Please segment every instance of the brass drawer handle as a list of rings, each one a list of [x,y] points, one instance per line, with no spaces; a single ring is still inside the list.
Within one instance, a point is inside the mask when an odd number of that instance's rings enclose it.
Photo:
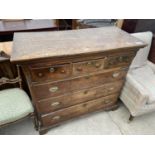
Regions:
[[[109,58],[106,56],[105,55],[104,60],[107,60]]]
[[[93,62],[88,62],[87,65],[91,65],[92,63]]]
[[[82,71],[82,67],[78,67],[77,69],[78,71]]]
[[[55,102],[51,103],[51,106],[54,107],[60,105],[60,102]]]
[[[129,61],[129,57],[127,56],[121,56],[120,58],[119,56],[119,61],[122,62],[128,62]]]
[[[55,116],[51,119],[55,120],[59,120],[60,118],[60,116]]]
[[[119,57],[119,61],[122,62],[123,61],[123,57],[121,57],[123,56]]]
[[[65,73],[65,70],[63,69],[62,68],[61,73]]]
[[[121,74],[119,73],[113,73],[112,77],[113,76],[115,78],[119,76]]]
[[[109,63],[110,65],[114,65],[115,64],[114,61],[110,61]]]
[[[44,75],[42,73],[38,73],[38,76],[41,77]]]
[[[52,66],[49,70],[52,74],[55,70]]]
[[[95,66],[97,68],[99,68],[101,65],[102,64],[96,63]]]
[[[111,103],[111,100],[105,100],[104,103],[107,104]]]
[[[129,62],[130,58],[129,60],[129,57],[125,57],[125,61],[128,62]]]
[[[58,91],[59,88],[56,86],[54,87],[49,88],[50,93],[51,92],[55,92]]]
[[[114,87],[110,87],[112,88],[109,88],[109,90],[114,90]]]

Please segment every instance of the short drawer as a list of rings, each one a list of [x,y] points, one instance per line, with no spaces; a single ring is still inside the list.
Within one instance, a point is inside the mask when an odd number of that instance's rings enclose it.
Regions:
[[[119,69],[111,71],[110,71],[94,75],[89,75],[81,77],[68,80],[64,81],[44,83],[45,84],[36,84],[31,87],[32,90],[34,95],[37,100],[48,99],[46,98],[54,97],[66,94],[67,93],[77,91],[84,89],[92,88],[93,87],[98,86],[111,82],[115,82],[119,80],[123,80],[128,70],[124,69],[117,70]]]
[[[71,65],[69,64],[66,64],[64,65],[51,66],[45,67],[34,68],[30,67],[31,77],[32,82],[40,82],[51,81],[55,81],[63,79],[70,77],[71,71]]]
[[[122,87],[123,83],[122,79],[121,81],[116,82],[112,83],[109,83],[101,86],[95,87],[88,89],[86,89],[79,91],[67,94],[62,96],[56,97],[50,98],[52,99],[47,99],[40,101],[37,102],[37,105],[39,113],[47,113],[51,112],[64,108],[77,104],[91,100],[108,95],[118,92],[119,92]]]
[[[128,54],[124,55],[116,55],[107,57],[107,59],[105,61],[105,69],[113,68],[118,67],[125,66],[129,66],[133,59],[135,55],[134,53],[132,54],[130,54],[126,55]]]
[[[73,76],[75,76],[91,73],[96,72],[104,69],[104,59],[100,59],[96,60],[92,60],[83,62],[73,63]]]
[[[100,98],[95,100],[90,101],[80,104],[73,106],[60,110],[59,110],[55,112],[49,113],[51,114],[42,115],[41,119],[42,121],[42,125],[45,126],[50,126],[70,119],[87,113],[95,111],[106,108],[107,107],[111,106],[115,104],[117,100],[118,94],[114,94],[109,96]]]

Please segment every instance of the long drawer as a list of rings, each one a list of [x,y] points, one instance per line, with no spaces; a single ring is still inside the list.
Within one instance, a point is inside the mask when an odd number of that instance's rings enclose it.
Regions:
[[[118,94],[114,94],[106,97],[98,98],[99,99],[89,101],[84,103],[69,107],[69,108],[62,109],[55,112],[49,113],[51,114],[42,115],[41,119],[43,127],[44,126],[50,126],[56,124],[57,124],[64,121],[81,115],[91,112],[106,108],[107,107],[111,106],[115,104],[117,100]]]
[[[81,77],[68,80],[64,81],[49,83],[33,85],[32,88],[32,89],[37,100],[48,99],[46,98],[54,97],[62,95],[71,91],[75,91],[80,90],[97,86],[101,85],[106,83],[113,82],[124,79],[125,76],[127,72],[127,70],[121,69],[120,70],[110,71],[94,75],[89,75]]]
[[[110,83],[99,86],[98,87],[94,87],[90,89],[84,89],[80,91],[78,91],[64,95],[58,97],[54,97],[49,99],[47,99],[40,101],[37,102],[37,106],[38,112],[44,114],[44,113],[48,113],[54,111],[71,106],[77,104],[84,102],[101,97],[115,93],[119,92],[122,87],[123,83],[123,80],[121,80],[119,81]]]

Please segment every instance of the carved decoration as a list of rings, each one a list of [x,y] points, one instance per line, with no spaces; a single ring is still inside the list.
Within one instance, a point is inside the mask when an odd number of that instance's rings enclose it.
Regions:
[[[13,84],[21,81],[22,80],[18,77],[14,79],[10,79],[5,77],[2,77],[0,80],[0,85],[7,84]]]

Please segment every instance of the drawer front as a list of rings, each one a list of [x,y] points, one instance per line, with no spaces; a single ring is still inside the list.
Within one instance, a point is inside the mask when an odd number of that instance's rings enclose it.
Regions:
[[[61,81],[63,82],[48,83],[36,85],[32,86],[31,88],[36,99],[39,100],[48,98],[58,96],[68,92],[70,88],[70,81]]]
[[[71,86],[70,90],[72,91],[88,88],[96,86],[99,86],[106,83],[113,82],[124,79],[125,75],[126,76],[127,71],[126,69],[122,69],[120,70],[110,71],[94,75],[90,75],[84,76],[80,78],[76,78],[72,80],[71,81]]]
[[[97,59],[99,60],[95,60],[87,61],[83,62],[73,63],[73,76],[76,76],[85,74],[99,71],[104,69],[104,59]]]
[[[85,89],[93,87],[102,85],[106,83],[113,82],[120,80],[123,80],[127,72],[126,70],[122,69],[123,70],[118,70],[102,73],[95,75],[91,75],[82,77],[69,80],[63,81],[58,82],[50,83],[35,85],[31,87],[34,94],[38,101],[39,100],[46,99],[51,97],[55,97],[67,93],[74,91]]]
[[[42,125],[45,126],[50,126],[69,119],[85,114],[91,112],[106,108],[107,107],[115,104],[117,100],[118,94],[114,94],[109,96],[100,98],[95,100],[90,101],[67,108],[45,115],[42,115],[41,120],[42,118]]]
[[[39,113],[48,113],[54,111],[71,106],[77,104],[91,100],[108,95],[118,92],[119,92],[122,87],[123,83],[123,81],[119,81],[114,83],[110,83],[97,87],[95,87],[90,89],[86,89],[65,95],[58,97],[56,97],[42,101],[38,101],[37,104],[38,109]]]
[[[113,68],[116,67],[125,66],[129,66],[133,59],[135,55],[136,54],[132,54],[128,55],[121,55],[109,56],[105,61],[105,69]]]
[[[31,76],[32,81],[35,82],[53,81],[55,81],[63,79],[70,77],[71,71],[71,65],[69,64],[65,64],[67,65],[61,65],[46,67],[34,68],[30,68]]]

